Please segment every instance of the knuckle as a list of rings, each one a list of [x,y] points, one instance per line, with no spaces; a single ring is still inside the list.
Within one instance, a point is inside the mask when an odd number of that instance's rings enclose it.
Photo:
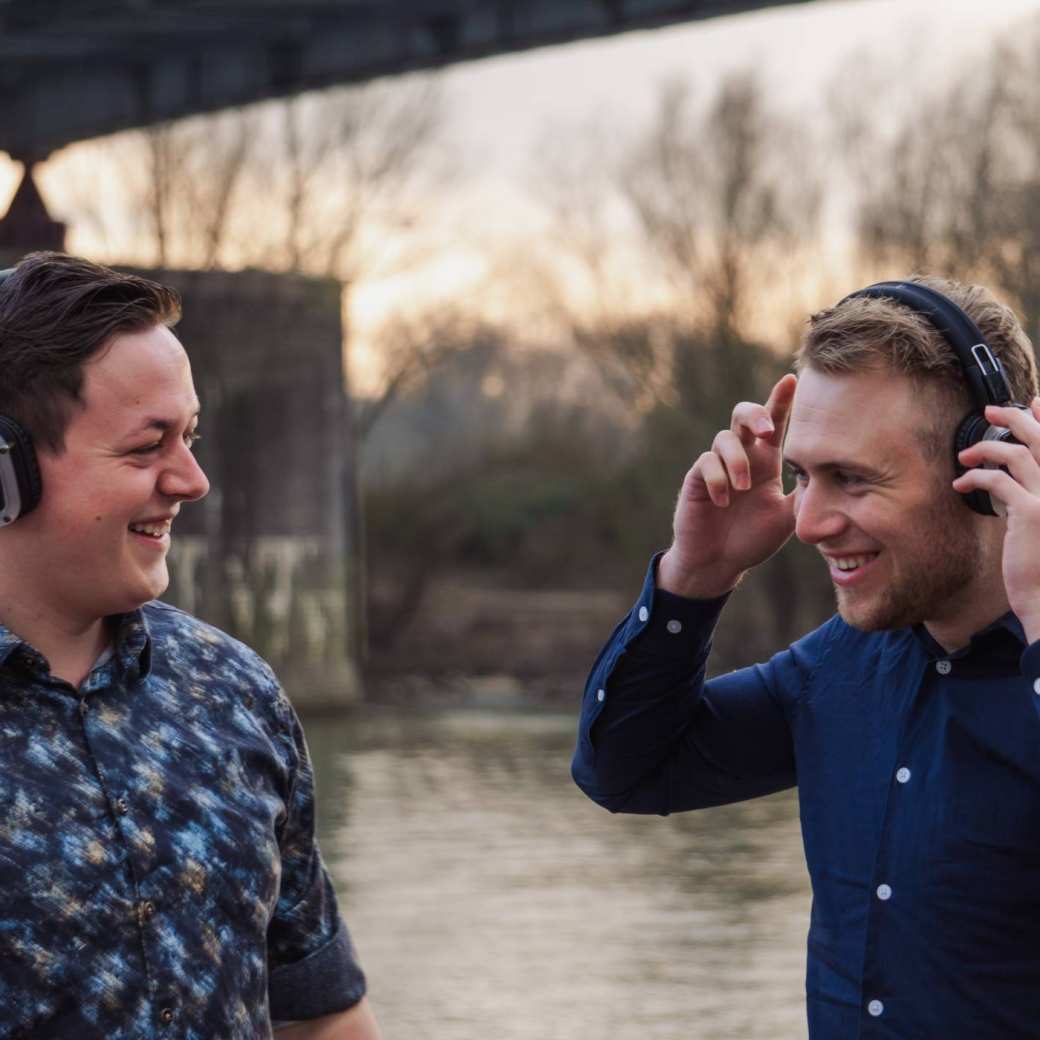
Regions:
[[[760,405],[750,402],[740,402],[733,410],[731,417],[731,429],[735,429],[741,426],[749,424],[754,418],[757,412],[763,410]]]

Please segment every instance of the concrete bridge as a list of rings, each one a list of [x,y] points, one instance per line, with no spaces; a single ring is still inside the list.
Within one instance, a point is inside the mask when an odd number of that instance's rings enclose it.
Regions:
[[[737,13],[809,0],[0,0],[0,77],[5,101],[0,107],[0,149],[30,167],[66,144],[123,130],[327,86],[619,32]]]

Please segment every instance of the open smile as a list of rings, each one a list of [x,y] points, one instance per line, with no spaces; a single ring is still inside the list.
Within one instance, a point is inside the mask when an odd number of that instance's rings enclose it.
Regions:
[[[870,573],[881,552],[868,552],[870,553],[832,555],[826,554],[831,580],[838,586],[845,588],[854,586],[863,580]]]
[[[172,518],[163,518],[161,519],[135,522],[128,525],[128,529],[137,541],[158,548],[166,548],[170,542],[169,534],[172,526]]]

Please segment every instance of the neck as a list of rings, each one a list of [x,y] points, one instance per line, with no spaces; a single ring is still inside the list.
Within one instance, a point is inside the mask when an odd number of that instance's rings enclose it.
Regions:
[[[0,590],[0,622],[21,639],[32,646],[47,658],[52,674],[77,688],[111,640],[110,627],[103,618],[78,619],[9,593],[9,590]]]
[[[998,559],[997,568],[986,568],[983,577],[963,591],[949,612],[925,621],[925,626],[931,636],[948,652],[953,652],[967,645],[975,634],[1008,612],[1010,608]]]

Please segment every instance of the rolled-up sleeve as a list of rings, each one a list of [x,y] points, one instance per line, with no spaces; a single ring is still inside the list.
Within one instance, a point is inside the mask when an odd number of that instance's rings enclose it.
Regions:
[[[284,821],[279,834],[282,866],[280,893],[268,931],[268,989],[271,1018],[277,1020],[307,1020],[347,1009],[363,998],[367,986],[346,925],[340,915],[335,894],[316,841],[313,769],[298,719],[289,707],[288,714],[294,763],[293,778]]]

